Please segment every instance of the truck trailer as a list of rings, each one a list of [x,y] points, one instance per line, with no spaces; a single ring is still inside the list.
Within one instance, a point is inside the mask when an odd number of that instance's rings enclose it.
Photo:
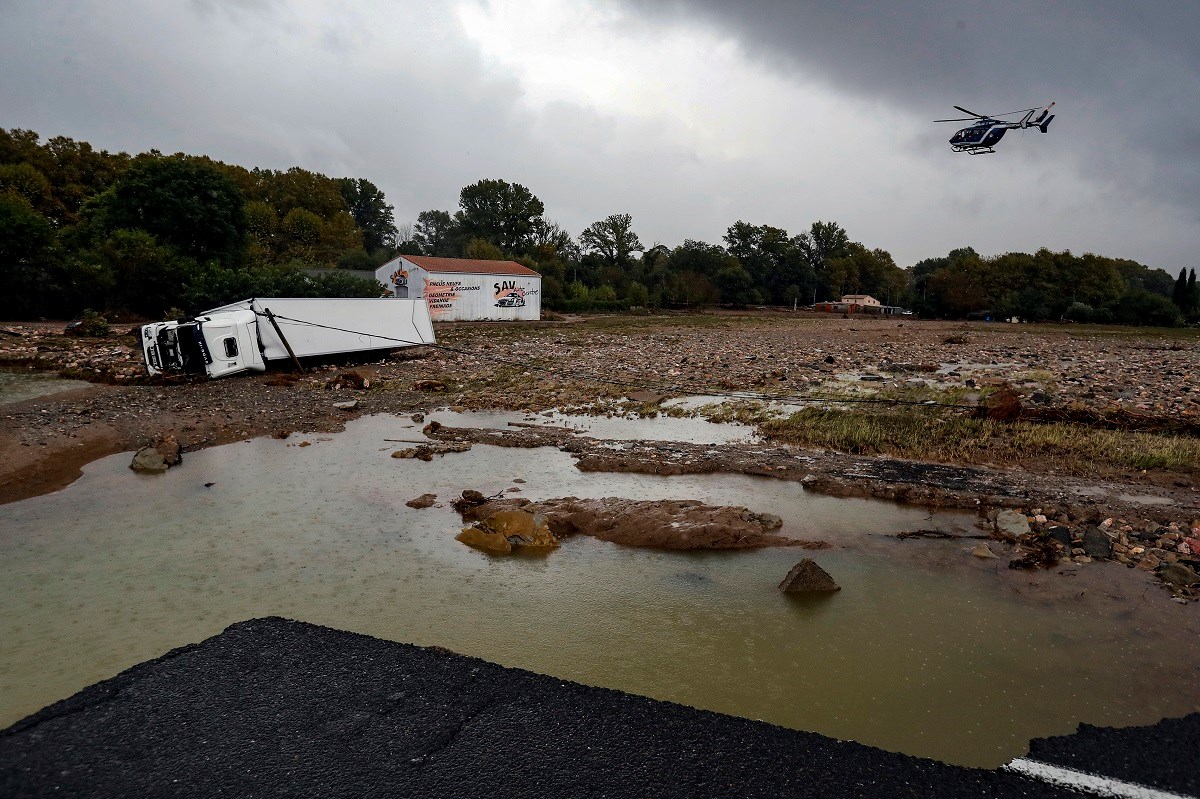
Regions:
[[[206,374],[210,379],[251,371],[263,372],[271,362],[386,350],[436,343],[425,300],[353,298],[254,298],[211,309],[191,318],[147,324],[141,327],[141,339],[147,371],[153,376],[171,372]]]

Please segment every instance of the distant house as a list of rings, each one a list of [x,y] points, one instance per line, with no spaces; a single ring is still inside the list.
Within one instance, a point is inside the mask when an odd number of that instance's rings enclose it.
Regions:
[[[858,313],[874,315],[897,315],[902,313],[904,309],[898,306],[882,305],[880,301],[870,295],[860,294],[848,294],[842,296],[839,301],[830,301],[814,304],[813,309],[820,311],[848,314],[854,314]]]
[[[395,298],[426,299],[430,315],[436,321],[487,320],[540,320],[541,275],[517,262],[407,255],[401,255],[384,264],[375,271],[375,278],[393,291]]]

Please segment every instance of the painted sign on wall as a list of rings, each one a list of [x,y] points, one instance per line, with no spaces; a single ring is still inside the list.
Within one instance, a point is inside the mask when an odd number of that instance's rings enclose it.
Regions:
[[[437,276],[431,276],[424,279],[424,295],[426,299],[431,317],[443,317],[450,313],[466,292],[480,291],[482,287],[476,282],[460,279],[448,279]]]

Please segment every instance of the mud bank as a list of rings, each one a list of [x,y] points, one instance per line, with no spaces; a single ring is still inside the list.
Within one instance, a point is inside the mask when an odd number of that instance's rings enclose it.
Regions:
[[[868,497],[933,508],[952,508],[985,511],[989,508],[1040,507],[1048,517],[1063,513],[1075,518],[1099,521],[1120,514],[1168,524],[1180,515],[1200,515],[1200,494],[1192,487],[1163,487],[1090,480],[1018,470],[934,464],[883,457],[862,457],[793,447],[752,444],[728,444],[720,445],[638,441],[614,442],[581,437],[562,429],[518,428],[507,430],[444,427],[430,432],[432,438],[519,448],[556,447],[575,456],[579,470],[664,475],[722,473],[757,475],[799,482],[808,490],[839,497]]]
[[[496,499],[462,508],[463,521],[485,521],[500,511],[520,510],[543,518],[554,536],[561,538],[582,534],[621,545],[674,550],[717,550],[756,549],[766,547],[798,547],[806,549],[824,549],[830,546],[827,542],[792,538],[775,533],[783,521],[768,514],[758,514],[744,507],[714,506],[697,501],[679,500],[644,501],[620,498],[584,499],[568,497],[535,502],[525,499]]]
[[[813,797],[898,796],[1066,797],[1080,794],[1012,771],[963,768],[798,731],[507,668],[434,647],[427,649],[277,618],[236,623],[214,638],[174,650],[60,701],[0,732],[0,793],[11,797],[154,795],[359,795],[540,797],[605,795],[614,797],[719,795]],[[1123,751],[1152,755],[1166,744],[1195,752],[1200,714],[1122,733]],[[1160,789],[1194,792],[1199,785],[1194,771],[1155,770],[1148,759],[1123,776]],[[1056,740],[1054,757],[1103,775],[1111,762],[1093,736],[1076,748],[1070,738]]]

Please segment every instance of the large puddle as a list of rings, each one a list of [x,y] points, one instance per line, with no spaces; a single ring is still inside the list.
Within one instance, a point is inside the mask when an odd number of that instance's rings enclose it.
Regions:
[[[384,440],[420,437],[408,419],[374,416],[351,423],[345,434],[255,440],[187,454],[182,465],[161,476],[136,476],[125,453],[94,462],[74,485],[53,494],[0,507],[0,727],[138,662],[217,633],[233,621],[277,614],[394,640],[438,645],[507,665],[963,764],[994,766],[1024,753],[1030,737],[1069,732],[1080,721],[1124,726],[1200,709],[1194,683],[1198,662],[1193,611],[1154,594],[1130,597],[1154,614],[1123,613],[1000,590],[998,572],[963,554],[966,542],[896,541],[878,534],[922,527],[968,525],[971,519],[866,500],[835,499],[807,494],[795,483],[739,476],[675,476],[581,473],[557,450],[515,450],[481,446],[426,463],[389,457],[397,445]],[[840,547],[814,553],[786,549],[696,554],[638,550],[577,536],[546,557],[492,558],[454,541],[460,520],[445,503],[467,486],[495,494],[516,480],[529,499],[559,497],[695,498],[777,514],[786,520],[784,534],[830,540]],[[815,557],[844,588],[833,596],[801,601],[778,593],[776,584],[806,554]],[[427,491],[439,495],[439,506],[415,511],[403,503]],[[1113,586],[1134,573],[1112,565]]]
[[[90,386],[86,381],[63,379],[42,374],[34,374],[0,369],[0,405]]]

